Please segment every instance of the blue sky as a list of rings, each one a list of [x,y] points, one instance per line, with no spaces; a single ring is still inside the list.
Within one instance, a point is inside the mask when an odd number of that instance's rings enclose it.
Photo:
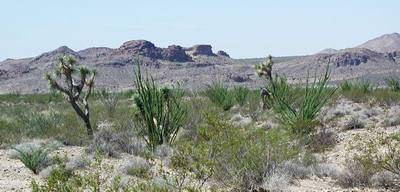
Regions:
[[[0,5],[0,60],[8,58],[20,58],[32,56],[66,45],[75,50],[96,46],[118,47],[125,41],[136,39],[144,39],[149,40],[161,47],[165,47],[171,44],[178,44],[184,46],[190,46],[194,44],[212,44],[214,51],[225,50],[234,58],[260,57],[269,54],[277,56],[311,54],[325,48],[342,48],[354,46],[374,37],[387,33],[400,32],[400,10],[400,0],[281,0],[277,1],[267,0],[157,0],[107,0],[1,0]]]

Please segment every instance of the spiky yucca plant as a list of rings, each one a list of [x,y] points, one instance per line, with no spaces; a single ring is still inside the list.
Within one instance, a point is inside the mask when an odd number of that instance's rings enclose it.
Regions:
[[[399,92],[400,90],[400,84],[399,80],[398,80],[394,78],[389,78],[385,79],[387,85],[392,91]]]
[[[140,68],[140,62],[136,59],[137,70],[135,70],[135,75],[136,75],[134,84],[137,92],[133,97],[134,103],[138,110],[136,117],[139,122],[138,126],[140,127],[144,139],[150,148],[154,149],[159,145],[172,143],[175,139],[178,132],[183,126],[187,115],[187,108],[183,101],[183,91],[179,89],[162,88],[156,85],[152,77],[147,75],[143,79]]]
[[[292,86],[288,84],[286,78],[277,76],[273,77],[272,74],[272,67],[273,63],[271,55],[266,59],[268,60],[257,66],[257,74],[261,77],[265,78],[269,83],[265,89],[269,97],[265,101],[267,105],[280,115],[282,121],[295,133],[308,134],[314,131],[313,128],[317,122],[315,119],[318,113],[321,109],[329,100],[335,92],[337,88],[329,88],[327,83],[330,77],[329,67],[327,67],[323,76],[319,80],[316,76],[312,83],[309,82],[309,77],[307,78],[304,93],[298,105],[295,105],[291,94]]]
[[[250,90],[248,88],[241,86],[235,86],[233,90],[232,89],[234,96],[234,97],[236,101],[240,106],[244,106],[246,102],[247,97],[249,94]]]
[[[345,81],[342,81],[339,85],[341,91],[349,91],[353,88],[353,84],[349,81],[347,80],[343,80]]]
[[[90,116],[88,99],[91,94],[94,84],[94,79],[96,74],[96,70],[91,70],[85,67],[81,67],[77,66],[76,60],[70,56],[64,56],[59,58],[59,62],[56,69],[54,74],[46,74],[45,78],[48,80],[49,84],[52,89],[57,90],[62,93],[78,115],[81,117],[84,122],[87,129],[87,133],[90,138],[93,138],[93,131],[90,120]],[[63,78],[64,83],[57,82],[57,78]]]
[[[230,92],[228,88],[221,83],[219,82],[213,82],[210,86],[209,84],[205,92],[206,96],[215,104],[223,108],[223,110],[228,111],[234,104],[234,95]]]
[[[13,149],[17,151],[17,158],[28,168],[35,174],[38,174],[43,163],[43,162],[47,160],[48,153],[46,149],[41,148],[35,149],[31,148],[30,150],[26,151],[21,149],[15,148]]]

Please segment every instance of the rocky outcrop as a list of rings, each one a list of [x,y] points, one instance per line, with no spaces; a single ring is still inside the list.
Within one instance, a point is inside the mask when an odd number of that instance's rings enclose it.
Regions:
[[[5,70],[0,69],[0,78],[2,76],[6,76],[8,72]]]
[[[175,45],[171,45],[166,48],[162,50],[162,59],[165,60],[176,62],[187,62],[192,61],[192,58],[186,54],[185,50],[181,46]]]
[[[133,41],[129,41],[123,44],[120,48],[116,49],[113,53],[113,55],[123,54],[127,55],[138,55],[146,57],[153,59],[158,59],[176,62],[185,62],[192,61],[191,57],[186,54],[185,49],[180,46],[176,45],[172,45],[167,47],[168,48],[161,48],[157,47],[152,43],[148,41],[142,40],[135,40]]]
[[[229,74],[228,77],[230,79],[234,81],[235,82],[236,82],[240,83],[245,82],[250,80],[249,76],[244,74],[232,73],[233,74]]]
[[[66,46],[59,47],[59,48],[49,52],[44,53],[36,57],[29,61],[30,65],[34,65],[42,63],[46,63],[46,66],[52,65],[57,58],[63,55],[68,55],[72,56],[80,62],[84,64],[105,65],[118,65],[120,66],[132,63],[132,57],[139,56],[145,57],[155,62],[158,60],[162,60],[176,62],[192,62],[193,58],[192,57],[201,55],[206,56],[216,56],[212,51],[211,45],[196,45],[190,48],[186,49],[178,45],[171,45],[166,48],[160,48],[154,45],[152,42],[144,40],[132,40],[124,43],[118,48],[114,49],[105,47],[95,47],[86,49],[76,52]],[[222,56],[229,57],[229,55],[223,51],[219,51],[218,54]]]
[[[341,50],[334,54],[318,54],[311,57],[316,57],[317,62],[320,63],[328,63],[332,64],[337,67],[346,66],[355,66],[359,65],[363,63],[367,63],[369,60],[374,59],[379,57],[383,57],[383,55],[379,53],[372,51],[368,49],[351,48],[349,49],[345,49]]]
[[[148,41],[144,40],[132,40],[134,41],[130,41],[126,42],[112,53],[115,55],[121,54],[138,55],[155,59],[161,59],[162,57],[162,49],[157,47],[152,43]]]
[[[210,45],[196,45],[194,46],[186,49],[186,51],[187,53],[192,56],[197,56],[201,55],[208,56],[216,56],[212,51],[212,46]]]
[[[229,54],[228,54],[224,51],[221,50],[217,52],[217,55],[220,56],[226,57],[230,58]]]
[[[391,60],[395,62],[400,60],[400,50],[398,51],[396,51],[385,53],[385,57],[386,57]]]

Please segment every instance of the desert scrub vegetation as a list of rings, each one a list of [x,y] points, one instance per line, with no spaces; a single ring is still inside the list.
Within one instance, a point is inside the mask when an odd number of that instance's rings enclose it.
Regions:
[[[235,86],[232,91],[233,91],[233,93],[235,100],[240,106],[244,106],[246,104],[247,98],[249,94],[250,90],[248,88],[240,86]]]
[[[293,91],[295,88],[288,84],[286,78],[272,75],[272,67],[273,63],[271,55],[267,60],[256,67],[258,75],[264,78],[269,82],[265,90],[265,104],[279,115],[281,119],[288,127],[292,132],[306,135],[315,131],[314,127],[320,123],[316,119],[316,118],[322,107],[327,104],[332,97],[336,90],[335,88],[329,88],[328,83],[330,76],[329,66],[327,67],[323,76],[319,78],[315,77],[313,82],[309,82],[310,78],[308,77],[305,84],[304,89],[299,101],[295,101]]]
[[[398,80],[393,78],[389,78],[385,80],[386,82],[386,87],[373,87],[367,80],[355,81],[343,80],[339,85],[340,95],[353,101],[359,103],[367,103],[391,106],[400,102],[400,94],[396,87],[397,87]]]
[[[96,92],[96,96],[99,97],[100,102],[103,104],[109,117],[113,117],[114,114],[115,116],[116,109],[119,101],[119,97],[117,93],[112,91],[108,89],[101,89],[101,90]]]
[[[102,178],[100,171],[110,172],[102,166],[92,164],[88,165],[79,160],[74,164],[63,160],[52,166],[43,182],[33,184],[34,191],[79,191],[83,190],[138,191],[202,191],[203,189],[218,190],[246,191],[279,190],[301,179],[315,177],[331,177],[343,186],[374,186],[394,189],[398,180],[397,149],[395,136],[379,140],[383,143],[372,144],[380,148],[389,144],[382,141],[391,140],[390,145],[380,157],[370,160],[361,153],[356,158],[349,160],[345,173],[337,173],[335,165],[318,161],[313,153],[326,152],[336,144],[336,137],[341,135],[345,130],[337,135],[318,121],[321,108],[327,104],[336,93],[340,97],[360,97],[371,105],[378,104],[392,105],[400,99],[398,92],[385,88],[370,89],[366,84],[357,89],[352,85],[342,85],[337,89],[326,86],[329,79],[329,70],[321,77],[309,78],[305,84],[297,86],[289,84],[286,78],[272,75],[272,57],[262,65],[260,75],[267,79],[266,94],[260,94],[258,90],[252,90],[242,87],[229,88],[216,83],[203,92],[188,92],[175,88],[165,88],[160,86],[149,76],[141,74],[139,66],[136,71],[135,91],[119,92],[111,92],[107,90],[93,90],[93,96],[88,99],[94,131],[93,139],[89,140],[84,131],[86,126],[58,93],[27,95],[16,94],[10,95],[1,95],[0,110],[0,145],[6,145],[20,142],[25,139],[39,138],[59,140],[66,145],[78,145],[85,146],[85,152],[113,162],[122,160],[117,158],[130,158],[118,170],[123,176],[112,178]],[[362,127],[356,116],[345,124],[345,129],[357,129]],[[233,121],[237,117],[247,120],[251,123],[244,125]],[[343,113],[339,118],[344,121],[350,115]],[[388,124],[392,126],[398,122],[394,117]],[[73,167],[87,167],[86,169],[77,171]],[[266,102],[264,111],[262,101]]]
[[[69,103],[64,102],[62,97],[49,103],[48,100],[50,93],[32,95],[20,95],[14,97],[23,98],[19,102],[18,99],[7,96],[4,100],[0,100],[0,130],[1,136],[0,143],[1,147],[9,147],[26,139],[54,139],[64,143],[66,145],[86,145],[91,142],[85,131],[86,127],[84,123],[76,113]],[[113,116],[109,117],[106,107],[100,102],[99,98],[94,97],[88,100],[91,107],[91,118],[93,125],[97,125],[106,120],[113,124],[115,131],[124,132],[131,131],[135,128],[132,116],[135,114],[132,108],[132,101],[129,100],[131,93],[125,92],[117,92],[120,104],[117,108]],[[0,95],[1,98],[5,95]]]
[[[149,178],[149,171],[151,167],[150,163],[145,159],[140,157],[135,157],[131,159],[130,160],[127,164],[122,167],[121,168],[121,172],[125,173],[126,174],[141,178],[145,178],[143,179]]]
[[[137,137],[133,132],[129,131],[116,131],[113,125],[109,122],[104,122],[98,125],[98,129],[95,134],[92,142],[88,148],[88,152],[93,153],[91,154],[97,153],[102,154],[109,157],[114,157],[116,158],[120,156],[120,154],[124,152],[130,154],[138,155],[142,154],[146,152],[145,148],[145,144],[142,139]]]
[[[70,56],[64,56],[59,58],[59,63],[55,71],[54,75],[48,74],[47,73],[45,77],[48,81],[51,88],[56,90],[62,93],[78,115],[81,117],[85,124],[87,131],[88,136],[91,138],[93,137],[93,129],[90,120],[90,113],[88,100],[93,88],[94,84],[94,79],[96,74],[96,70],[91,70],[85,67],[76,67],[76,60]],[[61,78],[59,77],[63,77],[65,82],[64,86],[57,82],[56,78]],[[79,78],[77,81],[75,78],[77,72],[79,72]],[[84,90],[86,86],[86,92]]]
[[[251,91],[251,90],[246,87],[240,86],[235,86],[232,88],[227,87],[229,86],[224,85],[220,82],[213,82],[212,84],[207,86],[206,90],[204,92],[205,96],[209,98],[211,102],[220,107],[225,111],[229,111],[235,104],[237,104],[241,107],[243,107],[247,104],[248,100],[248,96],[250,95]]]
[[[210,86],[209,84],[207,88],[205,91],[206,96],[215,104],[221,107],[222,107],[222,109],[226,111],[230,109],[234,104],[235,98],[233,94],[229,91],[228,87],[224,86],[222,83],[218,82],[213,82]]]
[[[235,127],[225,120],[220,120],[221,117],[216,114],[206,114],[206,126],[198,128],[197,132],[186,137],[177,142],[174,154],[171,158],[171,165],[174,169],[179,170],[184,173],[188,172],[193,173],[192,177],[197,183],[201,184],[211,179],[218,181],[226,188],[242,191],[255,189],[261,185],[262,178],[269,164],[276,163],[278,164],[283,161],[295,157],[299,152],[298,146],[284,131],[276,130],[271,130],[267,132],[262,129],[254,129],[248,130]]]
[[[399,92],[400,90],[400,83],[398,79],[391,77],[393,78],[389,78],[385,79],[385,81],[389,89],[395,92]]]
[[[161,87],[155,84],[153,78],[146,73],[146,77],[142,77],[140,66],[140,62],[136,61],[137,69],[134,74],[136,78],[134,83],[138,93],[133,96],[133,100],[134,104],[137,109],[137,113],[135,116],[138,122],[137,126],[141,127],[141,134],[148,145],[151,149],[155,149],[159,145],[172,143],[175,139],[178,132],[184,125],[187,114],[187,107],[183,100],[183,92],[180,88],[172,89],[165,87]]]
[[[171,191],[167,186],[161,185],[151,180],[134,180],[124,181],[121,175],[114,176],[109,174],[103,175],[102,173],[111,171],[112,167],[111,167],[104,163],[101,155],[95,155],[93,161],[88,166],[86,170],[79,172],[69,169],[67,164],[68,158],[64,157],[55,157],[56,164],[44,182],[32,181],[31,188],[33,192],[52,192],[56,191],[59,192],[82,191],[117,191],[138,192],[142,191],[163,192]]]
[[[397,132],[388,134],[380,132],[374,132],[374,134],[365,139],[365,135],[355,135],[353,141],[346,150],[357,151],[354,155],[347,160],[347,171],[340,175],[339,174],[338,180],[339,184],[349,187],[354,186],[377,187],[382,187],[393,190],[399,190],[400,186],[398,182],[400,178],[400,153],[399,149],[400,145],[400,134]]]

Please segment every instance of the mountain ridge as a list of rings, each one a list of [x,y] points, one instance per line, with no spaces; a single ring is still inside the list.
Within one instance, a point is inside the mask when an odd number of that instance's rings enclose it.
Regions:
[[[229,54],[223,51],[214,52],[211,45],[195,45],[191,47],[182,47],[178,45],[173,45],[163,48],[155,46],[152,42],[144,40],[132,40],[124,43],[119,47],[115,48],[101,47],[93,47],[75,51],[66,46],[62,46],[34,57],[19,59],[10,59],[0,62],[0,93],[8,93],[16,90],[25,93],[48,91],[47,82],[43,80],[44,74],[52,70],[58,57],[62,55],[72,55],[81,64],[98,69],[99,75],[96,84],[99,88],[109,87],[117,90],[131,88],[133,80],[133,61],[135,57],[140,59],[147,71],[152,74],[157,81],[164,84],[178,84],[187,89],[195,89],[202,88],[214,81],[221,81],[229,85],[242,84],[253,88],[262,86],[264,82],[254,74],[254,65],[263,59],[258,58],[250,59],[231,59]],[[400,37],[399,33],[391,33],[369,40],[359,46],[337,50],[333,49],[326,49],[312,55],[275,58],[276,64],[273,71],[287,76],[290,82],[296,83],[307,77],[310,71],[318,75],[322,73],[328,64],[331,70],[332,82],[336,82],[346,79],[366,79],[378,84],[382,83],[387,76],[400,76],[400,49],[397,49],[397,41]],[[365,47],[377,45],[376,49]],[[376,50],[387,50],[390,52],[380,52]]]
[[[388,34],[385,34],[376,38],[370,40],[356,47],[359,48],[366,48],[371,50],[374,51],[382,53],[390,52],[394,52],[400,50],[400,34],[398,33],[392,33]]]

